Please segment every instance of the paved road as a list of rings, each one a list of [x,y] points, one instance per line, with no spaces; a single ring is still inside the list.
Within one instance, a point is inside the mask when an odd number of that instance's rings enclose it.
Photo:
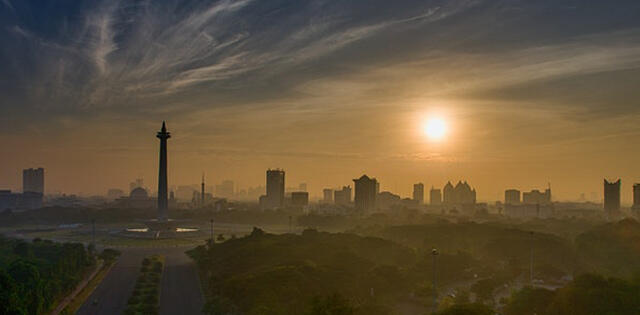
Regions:
[[[180,247],[176,248],[159,248],[121,249],[122,254],[113,268],[80,309],[77,314],[104,315],[122,314],[135,285],[143,257],[156,254],[165,256],[165,269],[163,274],[160,303],[160,314],[178,314],[183,315],[200,314],[204,302],[195,266],[191,260],[183,253],[188,247]],[[98,301],[97,305],[93,305],[94,300]]]

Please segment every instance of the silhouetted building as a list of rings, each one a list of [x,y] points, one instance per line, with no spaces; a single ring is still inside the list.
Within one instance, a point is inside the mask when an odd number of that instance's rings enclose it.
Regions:
[[[304,207],[308,205],[309,200],[309,196],[308,192],[301,191],[299,192],[292,192],[291,195],[291,205],[294,206]]]
[[[151,198],[148,193],[146,189],[142,187],[138,187],[133,189],[127,197],[123,197],[116,199],[116,203],[118,207],[123,208],[142,209],[146,209],[153,208],[157,206],[157,198]]]
[[[167,141],[171,136],[169,132],[167,132],[166,126],[164,120],[161,129],[157,134],[157,138],[160,139],[159,167],[158,186],[158,201],[157,205],[158,213],[158,221],[168,221],[168,188],[167,165]]]
[[[139,179],[135,179],[133,183],[132,181],[129,185],[129,191],[131,191],[135,189],[136,188],[140,187],[144,188],[144,182],[142,178],[137,178]]]
[[[354,179],[354,186],[355,192],[354,201],[356,209],[364,211],[372,211],[376,209],[376,198],[377,192],[379,188],[377,180],[374,178],[370,178],[366,175],[362,175],[359,179]]]
[[[40,168],[34,169],[35,168],[23,169],[23,192],[33,192],[37,193],[44,194],[44,169]]]
[[[326,203],[332,203],[333,201],[333,191],[334,190],[326,188],[328,189],[323,189],[323,202]]]
[[[420,205],[424,203],[424,184],[420,183],[418,183],[413,185],[413,200],[417,202],[418,205]]]
[[[351,204],[351,198],[352,190],[350,186],[343,186],[341,190],[335,190],[334,193],[334,201],[336,205],[347,206]]]
[[[637,183],[633,185],[633,202],[632,209],[634,213],[636,216],[640,216],[640,183]]]
[[[13,193],[9,190],[0,190],[0,211],[9,210],[26,210],[37,209],[42,208],[43,200],[43,194],[36,192]]]
[[[307,184],[305,183],[300,183],[299,186],[299,191],[303,192],[307,192]]]
[[[605,179],[604,182],[604,209],[608,216],[619,211],[621,202],[620,203],[621,180],[619,179],[615,182],[610,182]]]
[[[384,210],[388,210],[400,205],[401,205],[401,198],[400,196],[387,191],[384,191],[377,194],[375,202],[376,206],[377,209]]]
[[[262,209],[268,209],[280,208],[284,205],[285,185],[285,174],[284,170],[276,169],[269,169],[266,173],[266,194],[264,198],[260,198]]]
[[[17,208],[17,199],[19,194],[13,193],[9,190],[0,190],[0,211],[9,210],[13,210]]]
[[[522,203],[536,205],[534,204],[544,205],[551,204],[552,200],[551,189],[547,188],[544,193],[538,190],[533,190],[529,192],[524,192],[522,195]]]
[[[514,189],[510,189],[505,191],[505,204],[508,205],[517,205],[521,203],[521,192],[518,190]]]
[[[219,197],[225,198],[229,198],[229,199],[234,197],[234,182],[230,180],[225,180],[220,184],[216,185],[216,196]]]
[[[430,205],[434,206],[438,206],[442,205],[442,193],[440,189],[436,189],[432,187],[430,191]]]
[[[449,205],[459,205],[476,204],[476,193],[475,189],[472,189],[468,183],[459,181],[455,187],[449,181],[445,186],[443,191],[444,195],[444,204]]]
[[[529,204],[521,203],[519,204],[505,204],[504,209],[504,214],[509,217],[518,218],[546,218],[553,217],[555,213],[555,209],[553,203],[542,204],[538,203],[534,204]]]

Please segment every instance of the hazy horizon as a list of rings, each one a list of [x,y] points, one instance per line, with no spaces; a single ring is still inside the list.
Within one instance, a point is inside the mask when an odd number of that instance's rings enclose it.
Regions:
[[[382,188],[408,198],[415,182],[440,188],[448,181],[467,180],[478,192],[479,201],[503,200],[505,189],[545,189],[550,182],[554,200],[577,200],[581,193],[602,195],[602,179],[622,179],[622,203],[630,204],[633,183],[640,182],[639,118],[640,38],[639,2],[635,1],[584,4],[578,1],[408,1],[402,5],[387,1],[346,2],[256,1],[160,1],[135,3],[111,1],[37,5],[37,1],[0,1],[0,93],[0,189],[20,190],[22,168],[45,167],[46,192],[105,194],[108,188],[128,189],[128,183],[141,176],[149,188],[156,189],[159,141],[154,137],[164,119],[173,137],[169,141],[169,185],[196,184],[205,171],[209,186],[229,178],[242,187],[264,185],[266,168],[285,168],[287,187],[306,182],[313,197],[323,189],[353,184],[352,179],[364,174],[378,178]],[[447,122],[447,135],[437,142],[423,135],[424,122],[437,116]]]

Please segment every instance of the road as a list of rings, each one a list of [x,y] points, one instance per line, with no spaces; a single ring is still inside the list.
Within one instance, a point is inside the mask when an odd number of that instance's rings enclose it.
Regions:
[[[165,267],[161,284],[160,314],[179,314],[183,315],[200,314],[204,303],[195,265],[184,252],[191,247],[177,247],[175,248],[143,248],[119,249],[122,253],[116,264],[102,282],[95,290],[80,309],[77,314],[105,315],[122,314],[126,307],[129,298],[134,288],[143,257],[156,254],[165,256]],[[92,304],[95,299],[97,304]]]

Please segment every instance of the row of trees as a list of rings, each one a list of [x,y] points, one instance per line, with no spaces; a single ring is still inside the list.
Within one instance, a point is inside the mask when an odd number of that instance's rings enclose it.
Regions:
[[[66,243],[62,244],[49,241],[36,239],[32,243],[21,240],[11,239],[0,236],[0,314],[42,314],[51,310],[59,300],[71,292],[95,262],[94,256],[80,243]]]

